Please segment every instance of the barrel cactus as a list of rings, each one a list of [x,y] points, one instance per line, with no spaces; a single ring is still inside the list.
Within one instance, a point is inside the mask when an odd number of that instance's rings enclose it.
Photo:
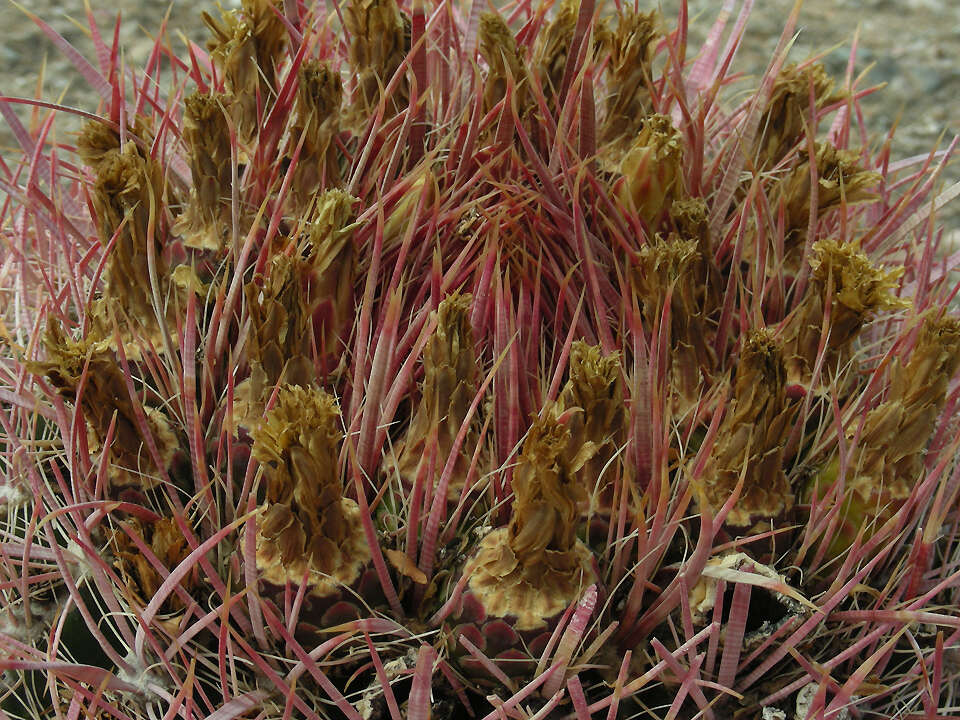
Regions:
[[[23,158],[3,168],[0,273],[0,710],[9,718],[633,718],[941,718],[957,714],[960,673],[960,540],[958,427],[960,322],[954,306],[960,256],[947,252],[935,213],[958,190],[937,188],[951,151],[897,162],[860,127],[863,79],[832,79],[815,59],[786,64],[798,10],[787,16],[778,51],[749,94],[731,88],[733,59],[751,2],[731,29],[725,9],[701,48],[688,47],[686,4],[675,21],[625,5],[346,0],[338,4],[243,0],[236,9],[202,13],[210,42],[179,47],[161,31],[145,69],[125,65],[120,47],[88,16],[96,56],[88,60],[37,18],[84,76],[101,105],[95,115],[37,99],[0,98]],[[78,113],[81,131],[54,134],[54,118]],[[32,104],[36,122],[27,128],[10,107]]]

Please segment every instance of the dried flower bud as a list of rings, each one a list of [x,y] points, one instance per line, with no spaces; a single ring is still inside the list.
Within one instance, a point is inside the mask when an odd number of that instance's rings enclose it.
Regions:
[[[175,326],[177,311],[177,301],[183,294],[171,291],[163,247],[167,232],[167,219],[163,210],[168,203],[162,169],[157,162],[143,154],[134,142],[130,140],[121,151],[115,150],[104,153],[97,164],[97,175],[91,196],[102,244],[107,246],[116,238],[107,260],[102,297],[96,301],[90,312],[96,334],[113,338],[113,323],[110,319],[111,312],[120,319],[121,339],[130,358],[139,359],[142,347],[148,343],[156,347],[162,346],[163,327],[157,317],[149,268],[149,244],[155,242],[154,258],[160,297],[167,305],[159,309],[167,326]]]
[[[356,274],[356,258],[353,239],[353,222],[357,216],[352,207],[359,200],[342,191],[334,189],[325,192],[318,198],[315,219],[309,229],[307,244],[304,250],[307,259],[309,286],[308,295],[317,347],[321,353],[339,353],[344,333],[352,326],[355,312],[354,297],[354,285]]]
[[[257,565],[264,579],[277,585],[301,582],[308,572],[311,592],[319,596],[326,596],[355,581],[370,558],[359,517],[359,508],[354,501],[344,498],[338,460],[343,435],[340,425],[340,412],[334,397],[317,389],[285,385],[279,389],[275,404],[251,434],[254,440],[252,455],[262,465],[266,482],[266,496],[257,536]]]
[[[190,247],[217,250],[222,248],[231,223],[231,147],[229,129],[224,109],[229,100],[224,94],[195,93],[185,99],[184,129],[183,136],[189,151],[189,158],[194,188],[188,209],[174,231],[183,234],[185,244]]]
[[[290,134],[291,152],[303,140],[291,190],[294,207],[306,208],[324,177],[328,184],[337,182],[339,175],[333,139],[339,130],[340,112],[342,101],[342,84],[339,74],[326,63],[311,59],[303,62],[298,73],[299,81],[295,103],[294,118]]]
[[[163,581],[156,569],[134,543],[123,528],[114,529],[109,543],[115,556],[114,566],[139,603],[144,606],[154,597]],[[182,532],[172,518],[162,517],[152,521],[141,521],[135,518],[126,519],[122,524],[144,541],[167,569],[172,570],[186,558],[190,551]],[[165,603],[174,613],[183,610],[185,605],[177,593],[171,593]],[[199,582],[196,572],[187,574],[181,583],[189,593]]]
[[[848,206],[875,199],[870,190],[880,181],[880,175],[863,169],[859,164],[859,154],[854,151],[838,149],[828,142],[816,144],[815,159],[818,179],[817,214],[820,217],[844,204]],[[786,239],[787,252],[804,244],[809,223],[811,201],[810,178],[810,159],[807,151],[801,151],[801,162],[783,178],[774,192],[774,202],[782,201],[785,207]]]
[[[603,137],[606,142],[621,140],[630,141],[641,129],[641,125],[650,111],[649,87],[651,83],[652,61],[657,43],[662,36],[659,13],[655,10],[648,13],[637,13],[630,7],[624,6],[618,14],[617,30],[602,34],[610,54],[610,59],[607,71],[609,94],[606,105],[606,118],[603,128]]]
[[[777,517],[792,507],[794,501],[783,467],[783,450],[794,412],[787,402],[785,394],[786,370],[780,349],[769,330],[751,331],[741,349],[734,390],[733,406],[722,422],[709,459],[701,477],[694,482],[700,505],[716,512],[730,497],[742,473],[745,479],[740,497],[725,519],[728,525],[746,527],[759,519]]]
[[[577,341],[571,347],[569,367],[569,378],[558,398],[558,406],[566,411],[577,409],[567,422],[570,435],[565,458],[568,467],[582,465],[581,469],[575,472],[578,478],[577,482],[588,491],[596,490],[601,491],[612,482],[615,470],[607,467],[625,440],[625,411],[619,353],[603,355],[600,346]]]
[[[399,68],[410,48],[410,20],[399,9],[395,0],[351,0],[343,6],[343,20],[350,37],[349,60],[357,77],[353,103],[364,121],[373,112],[380,101],[381,95]],[[405,78],[397,88],[387,106],[387,113],[395,113],[406,104],[409,92]]]
[[[812,84],[816,110],[842,99],[842,94],[832,94],[834,83],[821,64],[810,64],[803,66],[791,64],[782,68],[774,83],[771,95],[760,121],[761,134],[756,145],[757,165],[760,169],[774,167],[805,137],[810,120],[810,92]]]
[[[245,287],[251,322],[248,349],[248,357],[261,390],[257,395],[261,398],[279,382],[306,386],[313,382],[311,335],[312,309],[309,305],[309,297],[303,292],[307,267],[303,260],[280,253],[271,258],[269,277],[261,284],[255,280]]]
[[[549,411],[534,422],[525,440],[513,478],[514,501],[512,518],[508,527],[495,530],[484,538],[476,555],[464,571],[470,578],[468,587],[477,597],[489,615],[499,617],[516,616],[515,630],[539,629],[579,597],[585,588],[595,581],[592,554],[576,536],[578,505],[586,499],[586,492],[576,475],[583,463],[568,466],[565,460],[570,444],[570,429],[559,422],[555,414]]]
[[[422,462],[426,462],[426,447],[432,435],[436,431],[437,455],[434,483],[438,480],[479,386],[478,369],[474,352],[473,332],[470,323],[471,295],[454,294],[443,300],[435,313],[437,327],[425,346],[423,355],[424,375],[420,400],[398,454],[397,470],[402,482],[409,487],[413,485]],[[476,432],[467,438],[458,458],[449,490],[454,499],[459,496],[469,466],[471,449],[477,442]]]
[[[527,79],[524,61],[513,34],[503,19],[497,13],[485,13],[480,16],[479,39],[480,52],[489,68],[484,87],[484,108],[487,112],[502,101],[506,94],[509,78],[512,83],[514,91],[513,99],[521,115],[527,106]]]
[[[830,324],[824,366],[826,372],[832,372],[834,367],[843,362],[851,344],[863,328],[878,312],[906,307],[906,303],[895,296],[902,269],[888,270],[875,266],[857,244],[840,242],[834,239],[826,239],[813,244],[810,263],[813,273],[808,291],[796,313],[786,322],[784,349],[790,383],[808,383],[816,361],[824,319],[824,311],[827,297],[831,298]]]
[[[642,248],[633,277],[638,296],[642,299],[645,324],[652,330],[658,326],[668,298],[670,302],[671,387],[677,390],[673,400],[682,406],[675,409],[680,411],[697,400],[700,394],[703,375],[707,374],[714,363],[712,348],[708,344],[705,302],[709,294],[705,276],[714,265],[698,250],[698,239],[684,239],[672,234],[666,240],[657,235]],[[714,279],[711,298],[717,295],[719,281]]]
[[[625,202],[632,203],[638,214],[649,226],[654,227],[662,213],[669,210],[673,201],[684,193],[682,136],[673,127],[668,117],[661,115],[653,115],[644,119],[642,128],[620,162],[620,171],[626,180],[624,191],[620,194]]]
[[[277,12],[283,10],[277,0],[243,0],[242,10],[223,13],[220,22],[204,12],[203,18],[213,36],[208,45],[211,55],[224,77],[226,88],[232,97],[229,108],[240,139],[249,143],[257,134],[260,124],[258,102],[265,107],[276,86],[276,67],[279,63],[286,42],[287,32]]]
[[[923,322],[917,342],[905,364],[898,363],[893,369],[889,391],[884,401],[867,415],[859,445],[859,460],[855,469],[856,477],[850,484],[864,499],[875,497],[883,488],[884,494],[897,501],[908,496],[913,486],[922,475],[924,451],[934,431],[945,402],[948,384],[960,367],[960,320],[948,317],[939,319],[929,314]]]
[[[564,99],[559,97],[568,54],[572,41],[578,17],[579,4],[571,0],[563,0],[555,17],[540,33],[537,39],[537,46],[534,57],[534,66],[538,68],[543,91],[548,100],[553,100],[556,105],[560,105]]]
[[[143,441],[125,378],[107,341],[82,340],[75,341],[67,337],[58,323],[49,317],[43,342],[48,359],[30,365],[34,372],[45,375],[61,397],[80,405],[94,446],[100,447],[106,441],[111,423],[115,421],[112,443],[107,450],[112,456],[107,476],[114,490],[130,487],[152,488],[159,482],[158,471]],[[179,444],[175,435],[163,413],[153,408],[144,408],[147,424],[165,469],[170,467]],[[87,372],[81,398],[77,397],[85,367]]]

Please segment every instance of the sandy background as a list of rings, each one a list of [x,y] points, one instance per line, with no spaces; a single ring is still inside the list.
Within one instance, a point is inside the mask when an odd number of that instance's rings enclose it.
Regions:
[[[860,25],[858,71],[875,62],[868,78],[873,84],[887,82],[885,90],[863,101],[868,125],[877,141],[902,113],[893,152],[897,158],[928,152],[945,131],[950,138],[960,130],[960,5],[953,0],[806,0],[801,16],[798,39],[790,59],[801,59],[815,52],[833,49],[824,61],[829,71],[839,79],[843,76],[854,30]],[[46,59],[43,95],[49,99],[63,95],[63,102],[94,111],[95,100],[82,79],[27,15],[5,0],[0,0],[0,28],[4,28],[0,49],[0,93],[15,96],[34,96],[38,77]],[[207,36],[200,17],[201,10],[214,10],[215,2],[174,0],[169,6],[162,2],[123,0],[91,0],[95,16],[107,33],[118,11],[123,17],[121,35],[128,61],[140,64],[152,45],[147,31],[156,28],[166,11],[170,10],[170,26],[199,41]],[[761,73],[775,46],[785,18],[793,4],[792,0],[757,0],[735,68],[746,73]],[[28,7],[92,58],[92,44],[71,17],[85,26],[83,0],[27,0]],[[689,0],[692,42],[700,43],[722,4],[719,0]],[[956,235],[960,230],[960,201],[942,217]],[[9,151],[13,140],[0,120],[0,151],[6,159],[16,156]],[[672,24],[675,20],[680,0],[663,0],[661,8]],[[960,181],[960,161],[948,171],[946,182]],[[58,133],[66,132],[76,127],[64,118],[57,123]],[[238,0],[224,0],[226,7],[238,5]],[[183,47],[178,38],[174,40],[175,50]],[[654,5],[641,2],[641,8]]]

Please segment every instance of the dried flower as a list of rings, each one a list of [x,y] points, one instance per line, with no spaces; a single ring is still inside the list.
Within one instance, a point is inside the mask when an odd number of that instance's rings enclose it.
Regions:
[[[630,202],[640,217],[650,226],[654,226],[661,215],[669,210],[674,200],[680,198],[684,194],[683,163],[683,147],[681,135],[674,129],[668,117],[661,115],[653,115],[644,119],[642,128],[620,161],[620,171],[626,179],[623,196],[624,202]]]
[[[563,0],[555,17],[538,36],[538,42],[534,57],[534,64],[538,67],[542,87],[545,95],[555,108],[562,105],[563,98],[559,97],[569,50],[577,23],[579,4],[571,0]]]
[[[569,378],[558,397],[557,406],[567,412],[573,411],[566,423],[570,436],[564,461],[567,465],[582,464],[581,470],[576,471],[577,483],[589,492],[594,493],[608,506],[611,498],[604,491],[612,485],[617,470],[611,463],[625,441],[625,406],[619,353],[603,354],[599,345],[588,345],[581,341],[575,341],[571,348],[569,364]]]
[[[322,184],[336,184],[340,175],[333,139],[339,130],[340,114],[343,87],[339,74],[326,63],[314,60],[307,60],[300,66],[294,119],[290,133],[290,142],[293,149],[303,140],[291,188],[292,198],[295,207],[303,209],[312,201],[317,190]]]
[[[231,223],[231,153],[230,134],[224,108],[230,99],[222,94],[196,93],[185,99],[184,126],[184,140],[189,150],[190,163],[193,185],[189,206],[173,231],[183,235],[185,245],[197,249],[220,250],[224,245]]]
[[[549,410],[544,417],[535,420],[527,435],[513,479],[514,498],[512,518],[508,527],[494,530],[483,539],[475,556],[464,571],[469,578],[468,588],[478,599],[488,615],[495,617],[515,617],[514,629],[523,631],[547,627],[547,623],[578,598],[587,586],[595,581],[591,552],[575,535],[579,516],[578,505],[586,499],[586,490],[576,475],[593,454],[593,448],[584,448],[585,452],[568,462],[571,444],[570,430]]]
[[[649,87],[652,83],[652,61],[656,46],[662,36],[659,13],[655,10],[647,13],[636,12],[627,4],[618,11],[616,30],[604,34],[604,39],[611,56],[607,69],[609,94],[606,105],[606,114],[602,134],[605,142],[630,141],[640,132],[651,108]]]
[[[356,79],[353,101],[359,120],[363,121],[374,112],[384,91],[399,68],[410,48],[410,19],[399,10],[395,0],[351,0],[343,7],[343,18],[346,30],[349,34],[349,57]],[[392,115],[405,106],[409,91],[405,78],[396,89],[386,106],[387,114]]]
[[[424,377],[417,411],[410,423],[398,454],[397,471],[400,478],[408,487],[413,485],[422,464],[429,462],[427,452],[434,437],[436,441],[435,473],[433,481],[437,481],[449,456],[479,386],[478,369],[473,347],[474,343],[469,317],[472,296],[455,294],[443,299],[434,315],[438,325],[425,346],[423,355]],[[449,488],[453,500],[457,498],[465,480],[470,461],[470,454],[461,449]],[[475,448],[477,440],[476,433],[471,432],[461,448]]]
[[[142,521],[132,517],[123,521],[110,537],[110,544],[115,557],[114,565],[139,604],[145,607],[156,594],[163,580],[154,566],[133,541],[128,533],[132,533],[140,537],[156,556],[160,563],[167,568],[175,568],[186,558],[190,551],[183,534],[173,518],[161,517],[148,521]],[[186,606],[178,594],[170,595],[167,605],[174,612],[181,612]],[[185,577],[184,588],[189,593],[197,587],[199,579],[195,571]]]
[[[815,158],[818,182],[816,216],[821,219],[829,212],[843,206],[847,207],[873,199],[872,189],[878,184],[880,177],[877,173],[865,170],[859,165],[859,153],[852,151],[838,149],[828,142],[816,143]],[[788,259],[794,254],[793,263],[797,260],[795,256],[806,241],[811,209],[810,163],[809,152],[800,151],[800,163],[779,182],[773,194],[774,202],[782,202],[785,209],[785,246]]]
[[[643,298],[644,318],[648,328],[655,332],[660,325],[662,312],[669,298],[670,304],[670,335],[672,384],[677,411],[697,401],[703,386],[702,376],[708,376],[714,363],[712,350],[708,342],[705,301],[708,293],[704,274],[709,263],[700,252],[698,239],[685,239],[672,234],[667,238],[657,235],[641,249],[633,277],[638,296]],[[712,295],[716,295],[718,289],[714,286]]]
[[[781,349],[769,330],[754,330],[745,338],[737,367],[732,405],[722,422],[711,455],[701,476],[693,481],[699,504],[716,513],[732,494],[741,476],[744,480],[741,495],[727,516],[727,524],[738,527],[748,527],[758,520],[776,518],[792,507],[794,500],[784,470],[784,446],[796,409],[785,399],[786,371]]]
[[[784,353],[790,383],[808,384],[817,358],[822,332],[827,331],[823,370],[830,374],[849,359],[852,343],[866,324],[881,311],[902,308],[907,305],[895,295],[902,269],[887,270],[875,266],[857,244],[849,243],[843,244],[831,238],[814,243],[810,263],[813,273],[810,286],[800,306],[787,322],[784,340]],[[829,326],[824,328],[824,312],[828,297],[831,304]]]
[[[512,100],[521,116],[528,105],[527,75],[524,61],[513,34],[502,18],[497,13],[485,13],[480,16],[479,43],[481,55],[489,67],[484,86],[484,110],[489,111],[502,101],[506,95],[508,84],[512,85],[513,93]]]
[[[64,334],[62,327],[50,318],[42,341],[47,355],[46,360],[32,364],[31,369],[49,380],[60,396],[77,405],[82,412],[94,446],[102,446],[110,435],[111,425],[115,423],[110,447],[106,449],[111,458],[107,476],[114,491],[127,487],[152,488],[160,481],[158,469],[145,444],[137,417],[137,412],[128,392],[125,377],[107,341],[98,341],[87,338],[75,342]],[[164,414],[154,408],[144,408],[146,423],[165,470],[170,467],[179,443]],[[78,394],[84,374],[82,395]]]
[[[772,92],[760,120],[761,133],[756,143],[757,167],[763,169],[770,168],[776,165],[807,136],[810,119],[810,98],[812,89],[814,100],[814,107],[817,111],[842,99],[844,94],[832,94],[834,83],[821,64],[790,64],[783,67],[774,82]]]
[[[294,385],[282,385],[278,391],[275,404],[252,432],[254,458],[262,464],[266,485],[266,494],[257,533],[257,567],[267,581],[281,586],[289,582],[298,584],[306,579],[311,592],[322,597],[336,592],[341,585],[349,585],[357,580],[370,555],[358,518],[359,508],[355,502],[344,497],[338,459],[343,434],[336,400],[328,393]]]
[[[215,63],[223,75],[230,102],[229,107],[233,122],[240,137],[246,142],[252,141],[260,127],[260,108],[266,106],[270,97],[276,94],[276,71],[286,42],[287,32],[277,13],[282,11],[281,4],[275,0],[243,0],[241,11],[223,12],[220,22],[204,11],[203,18],[214,36],[208,45]]]

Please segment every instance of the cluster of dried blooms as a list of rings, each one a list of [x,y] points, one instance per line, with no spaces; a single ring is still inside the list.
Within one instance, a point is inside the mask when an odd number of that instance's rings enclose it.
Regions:
[[[731,64],[751,3],[729,29],[725,9],[701,49],[687,48],[686,7],[676,22],[625,6],[610,14],[592,2],[503,5],[347,0],[328,13],[320,4],[243,0],[241,8],[203,17],[212,39],[177,53],[161,33],[145,71],[130,70],[91,19],[96,58],[89,63],[53,32],[103,101],[79,136],[56,137],[48,121],[26,129],[0,100],[25,155],[19,168],[0,167],[4,191],[0,269],[0,711],[10,717],[218,718],[726,718],[951,717],[960,702],[959,319],[951,310],[960,256],[944,254],[935,221],[937,176],[950,154],[893,162],[858,123],[862,79],[833,80],[816,61],[783,64],[798,15],[790,14],[776,55],[751,94],[729,92]]]

